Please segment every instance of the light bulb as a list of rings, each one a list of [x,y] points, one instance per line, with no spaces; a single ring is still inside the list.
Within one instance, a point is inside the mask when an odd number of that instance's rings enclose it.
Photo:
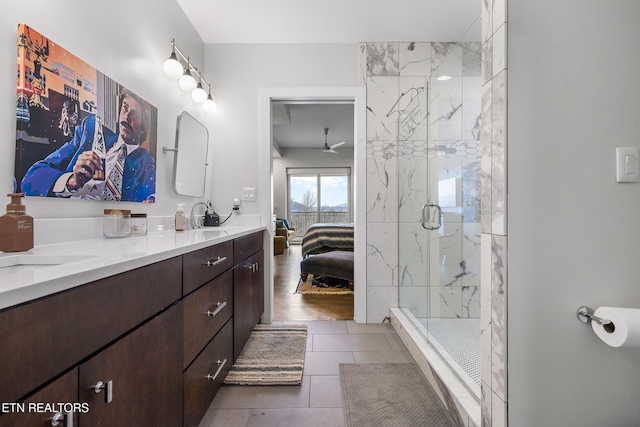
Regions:
[[[183,68],[182,64],[178,60],[174,50],[171,55],[163,64],[163,68],[164,72],[170,79],[175,80],[179,79],[183,73]]]
[[[185,92],[191,92],[197,87],[197,83],[194,77],[192,76],[188,65],[183,74],[179,80],[179,85],[181,89]]]
[[[193,101],[199,104],[201,104],[206,101],[207,97],[207,92],[203,90],[202,84],[203,83],[199,82],[195,90],[191,94]]]
[[[211,96],[210,91],[209,93],[206,100],[205,101],[202,105],[203,110],[208,113],[212,113],[217,109],[217,105],[216,104],[213,100]]]

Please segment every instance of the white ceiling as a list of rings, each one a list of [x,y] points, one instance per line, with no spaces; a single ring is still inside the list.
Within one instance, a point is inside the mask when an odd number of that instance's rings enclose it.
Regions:
[[[467,42],[480,40],[481,0],[258,0],[177,0],[205,43],[348,43],[387,41],[409,42],[416,41]],[[349,142],[344,147],[353,146],[353,107],[342,105],[322,105],[294,104],[274,109],[274,117],[285,121],[278,125],[274,123],[274,141],[282,148],[290,147],[319,148],[324,144],[324,127],[329,128],[328,145],[343,141]],[[351,113],[345,113],[345,108],[351,108]]]
[[[414,41],[428,41],[455,42],[480,40],[480,27],[477,21],[481,14],[481,0],[233,0],[177,0],[205,43],[349,43],[387,41],[409,42]]]
[[[343,103],[339,104],[333,103],[314,104],[304,103],[290,103],[284,104],[278,103],[272,105],[273,142],[275,147],[284,148],[313,148],[321,149],[325,141],[324,129],[328,128],[326,139],[329,146],[341,142],[347,142],[336,150],[354,146],[354,107],[352,103]]]

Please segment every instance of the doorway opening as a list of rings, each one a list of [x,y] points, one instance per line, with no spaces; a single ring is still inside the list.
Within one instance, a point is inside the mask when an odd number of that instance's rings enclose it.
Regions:
[[[365,184],[366,174],[365,159],[366,151],[365,140],[366,130],[365,119],[366,115],[365,88],[270,88],[260,90],[260,140],[262,194],[269,194],[270,204],[261,204],[261,216],[273,219],[288,215],[291,203],[287,192],[286,177],[284,183],[277,183],[275,178],[278,172],[274,170],[273,153],[281,150],[273,136],[273,124],[278,118],[273,115],[273,104],[299,103],[316,104],[328,103],[343,104],[348,103],[353,106],[353,122],[352,136],[353,146],[349,149],[352,153],[352,165],[346,165],[350,168],[351,194],[350,216],[354,224],[354,272],[353,319],[359,323],[366,323],[366,203]],[[274,314],[274,286],[276,271],[275,257],[271,257],[271,266],[265,273],[265,284],[269,288],[265,290],[265,312],[262,322],[270,322],[275,319]],[[331,156],[334,154],[321,152],[325,136],[322,128],[315,130],[318,146],[308,148],[323,156]],[[275,225],[268,227],[268,244],[273,254],[275,229]],[[294,264],[290,269],[296,268],[299,276],[299,265]],[[362,183],[362,190],[358,191],[358,182]],[[275,196],[283,192],[285,196]],[[285,189],[277,188],[279,184]]]
[[[283,101],[272,101],[272,142],[274,147],[272,164],[273,176],[274,211],[276,215],[276,236],[274,240],[274,320],[286,321],[335,320],[352,320],[354,316],[353,280],[335,278],[337,271],[332,264],[344,262],[332,256],[322,261],[328,265],[313,267],[313,275],[303,274],[303,264],[315,264],[319,258],[315,258],[320,252],[338,254],[336,246],[326,240],[334,237],[335,227],[345,226],[351,234],[343,238],[350,241],[348,247],[353,251],[353,222],[351,216],[351,173],[354,157],[354,108],[352,101]]]

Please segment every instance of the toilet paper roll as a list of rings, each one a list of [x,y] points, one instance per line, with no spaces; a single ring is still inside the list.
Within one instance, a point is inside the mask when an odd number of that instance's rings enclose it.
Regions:
[[[604,342],[610,346],[615,347],[640,347],[640,309],[634,308],[604,307],[600,307],[595,310],[594,315],[600,318],[609,320],[613,322],[613,332],[611,326],[601,325],[594,321],[591,321],[592,328],[598,337]]]

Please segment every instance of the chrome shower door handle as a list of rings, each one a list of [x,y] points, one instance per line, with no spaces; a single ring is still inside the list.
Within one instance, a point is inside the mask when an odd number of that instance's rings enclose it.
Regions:
[[[434,203],[430,203],[423,205],[421,212],[421,224],[424,229],[431,230],[438,230],[442,225],[442,213],[441,209],[439,205]],[[431,226],[427,225],[427,217],[426,213],[427,209],[432,207],[436,209],[437,222],[437,226]]]

